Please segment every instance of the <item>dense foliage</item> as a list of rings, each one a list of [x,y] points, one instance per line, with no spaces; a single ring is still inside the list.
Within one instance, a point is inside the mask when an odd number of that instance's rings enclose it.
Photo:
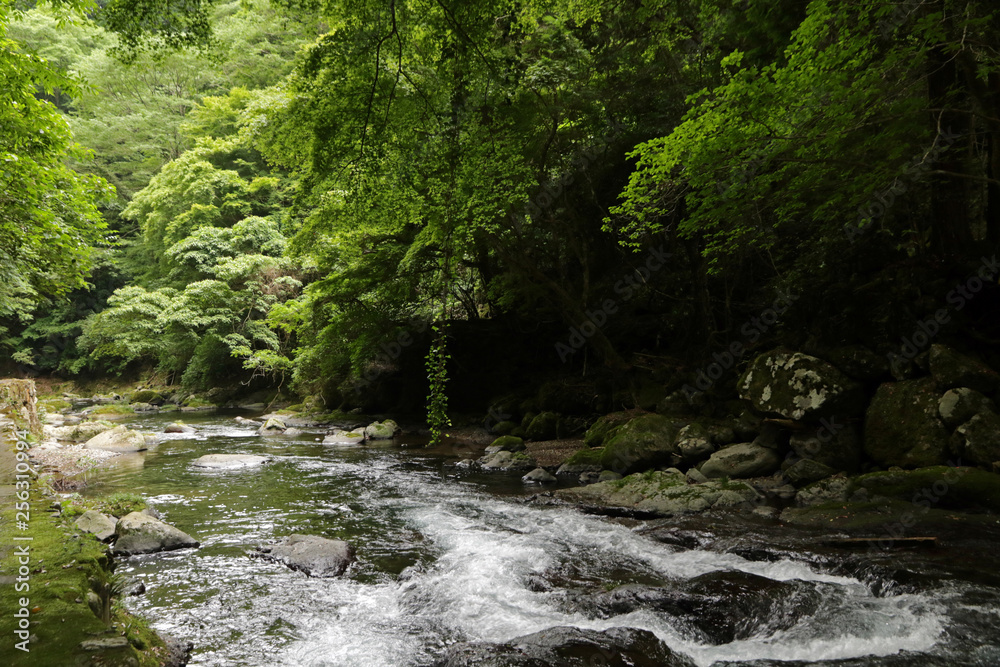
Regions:
[[[534,330],[540,367],[605,368],[612,378],[627,377],[640,363],[634,353],[696,358],[737,337],[743,323],[783,293],[823,295],[796,302],[799,329],[829,342],[887,344],[923,309],[924,281],[962,272],[1000,242],[1000,107],[997,14],[990,3],[929,0],[899,3],[806,1],[585,2],[260,0],[245,2],[110,0],[88,22],[64,23],[79,3],[21,12],[5,1],[0,71],[18,84],[4,101],[3,153],[17,159],[1,176],[21,199],[0,202],[1,316],[7,316],[7,349],[46,371],[157,369],[195,389],[255,380],[282,383],[336,405],[366,404],[384,380],[405,372],[423,374],[434,422],[447,424],[446,384],[449,372],[477,372],[448,352],[476,322],[512,337]],[[80,288],[89,274],[95,299],[78,291],[37,311],[33,305]],[[73,147],[68,127],[94,158]],[[115,234],[105,239],[99,210]],[[114,200],[101,177],[117,187]]]

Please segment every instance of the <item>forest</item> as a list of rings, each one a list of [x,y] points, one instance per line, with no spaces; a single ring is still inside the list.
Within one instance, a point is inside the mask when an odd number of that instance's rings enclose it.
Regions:
[[[1000,664],[1000,127],[1000,2],[972,0],[0,0],[0,499],[0,662],[12,665],[502,667],[980,667]]]
[[[546,387],[594,412],[654,404],[650,384],[723,399],[751,352],[781,344],[814,351],[862,345],[897,361],[917,327],[947,303],[949,291],[991,257],[1000,241],[1000,90],[997,14],[991,3],[926,0],[836,2],[695,0],[515,2],[218,1],[63,0],[47,3],[2,2],[2,198],[0,202],[0,344],[7,374],[147,378],[216,396],[276,387],[329,407],[427,412],[432,424],[446,424],[448,411],[482,412],[501,396]],[[995,274],[975,299],[964,299],[933,335],[996,356]]]

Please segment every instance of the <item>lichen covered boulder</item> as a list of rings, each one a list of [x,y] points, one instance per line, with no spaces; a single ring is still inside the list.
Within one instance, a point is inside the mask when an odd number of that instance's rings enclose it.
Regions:
[[[948,458],[949,433],[939,416],[938,406],[940,398],[934,379],[929,378],[882,384],[877,390],[869,406],[866,417],[864,435],[864,451],[874,461],[885,466],[920,467],[944,464]]]
[[[965,387],[950,389],[939,399],[938,406],[939,415],[946,425],[953,427],[966,423],[977,414],[989,412],[996,412],[996,407],[992,400],[978,391]]]
[[[824,416],[839,415],[846,416],[860,413],[863,409],[864,397],[861,385],[827,362],[806,354],[781,349],[757,356],[737,383],[741,398],[749,400],[757,411],[778,415],[795,420],[814,420]]]

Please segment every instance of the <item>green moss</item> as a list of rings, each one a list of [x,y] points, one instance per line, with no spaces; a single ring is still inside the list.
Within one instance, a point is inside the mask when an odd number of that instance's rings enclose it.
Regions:
[[[906,501],[921,507],[935,507],[947,509],[984,509],[1000,513],[1000,475],[969,467],[932,466],[909,471],[879,472],[862,475],[851,480],[851,490],[864,489],[870,494]]]
[[[46,399],[38,402],[39,407],[42,408],[51,413],[59,412],[70,409],[72,407],[72,403],[63,399]]]
[[[635,415],[635,413],[629,412],[618,412],[603,416],[593,423],[584,436],[584,443],[589,447],[596,447],[601,446],[614,430],[630,421]]]
[[[92,415],[126,415],[135,413],[132,407],[127,405],[115,404],[108,404],[95,407],[88,413]]]
[[[517,452],[524,450],[525,446],[523,441],[521,438],[513,436],[500,436],[492,442],[491,447],[498,447],[502,450]]]
[[[579,450],[566,459],[565,464],[570,465],[585,465],[600,466],[602,457],[604,453],[603,448],[594,448],[592,449],[583,449]]]
[[[30,518],[28,531],[17,530],[13,514],[13,503],[6,504],[0,518],[0,568],[5,573],[18,571],[18,556],[14,553],[15,537],[29,536],[31,574],[28,591],[16,591],[13,585],[0,586],[0,608],[6,611],[0,616],[0,633],[8,643],[14,641],[17,620],[11,612],[21,608],[20,598],[27,597],[31,611],[29,631],[38,639],[29,645],[30,652],[15,650],[9,643],[4,651],[6,665],[16,666],[88,664],[86,658],[97,659],[97,654],[85,654],[77,648],[81,642],[110,633],[117,634],[123,631],[140,639],[145,651],[133,647],[107,652],[100,656],[101,664],[108,665],[138,664],[142,667],[155,667],[161,663],[156,653],[162,653],[163,642],[149,628],[147,623],[130,615],[119,605],[113,606],[110,629],[91,611],[86,601],[91,586],[87,578],[100,579],[99,573],[110,565],[105,546],[92,536],[81,534],[72,527],[68,517],[52,517],[46,511],[50,500],[42,495],[42,489],[34,483],[30,493]]]

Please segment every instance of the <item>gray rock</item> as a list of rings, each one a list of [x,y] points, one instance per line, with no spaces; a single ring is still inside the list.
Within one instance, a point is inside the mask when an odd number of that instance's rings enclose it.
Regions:
[[[363,444],[365,441],[364,429],[358,429],[351,431],[346,431],[338,429],[324,438],[323,444],[345,445],[346,444]]]
[[[89,449],[95,449],[123,453],[143,451],[147,449],[147,443],[144,435],[137,431],[131,430],[124,426],[118,426],[101,433],[88,440],[84,446]]]
[[[192,466],[201,468],[218,469],[235,469],[259,466],[267,462],[268,458],[263,456],[244,454],[211,454],[200,457],[192,462]]]
[[[597,481],[601,482],[612,481],[618,480],[623,478],[622,474],[612,471],[607,470],[601,472],[598,476]]]
[[[932,378],[881,384],[870,404],[865,421],[864,451],[873,461],[886,466],[920,467],[944,464],[948,457],[949,434],[938,414],[939,392]]]
[[[88,441],[97,435],[115,427],[115,425],[107,421],[83,421],[73,425],[69,425],[52,429],[53,435],[57,440],[79,443]]]
[[[507,451],[498,451],[491,454],[486,455],[479,460],[481,467],[486,470],[530,470],[536,467],[535,461],[520,453],[515,454]]]
[[[945,424],[953,428],[965,423],[977,414],[987,412],[996,413],[996,407],[992,400],[976,390],[965,387],[950,389],[938,400],[938,413]]]
[[[805,486],[809,484],[832,476],[838,472],[838,471],[820,462],[807,459],[801,459],[792,465],[783,472],[785,476],[791,484],[797,487]]]
[[[553,483],[557,481],[557,478],[553,475],[545,470],[544,468],[538,467],[533,470],[522,477],[522,481],[536,483]]]
[[[116,531],[119,536],[113,547],[113,553],[125,555],[142,554],[199,546],[199,542],[187,534],[175,527],[141,512],[133,512],[118,520]]]
[[[1000,416],[993,412],[984,412],[974,416],[966,423],[957,428],[952,440],[952,448],[955,454],[963,461],[970,461],[976,464],[989,467],[995,462],[1000,461]]]
[[[779,349],[759,356],[753,361],[738,383],[741,398],[749,400],[758,411],[780,415],[793,420],[810,420],[832,415],[854,415],[863,410],[864,398],[862,386],[828,363],[806,354]]]
[[[116,534],[116,521],[101,513],[94,510],[88,510],[76,520],[75,524],[77,528],[85,532],[93,534],[101,541],[107,541]]]
[[[851,483],[846,477],[836,476],[819,481],[800,490],[796,495],[795,500],[796,504],[802,507],[806,507],[831,502],[847,502],[851,492]]]
[[[699,484],[704,483],[710,480],[696,468],[690,468],[687,472],[685,476],[688,482],[695,484]]]
[[[164,433],[176,433],[187,434],[196,433],[197,429],[189,425],[177,422],[169,424],[164,430]]]
[[[303,435],[304,431],[298,428],[294,427],[289,427],[281,434],[287,437],[295,437]]]
[[[84,651],[89,652],[123,649],[129,646],[128,638],[123,636],[112,636],[85,640],[79,644],[79,648]]]
[[[135,413],[141,413],[158,412],[158,408],[148,403],[134,403],[130,405],[130,406]]]
[[[266,420],[262,426],[258,429],[258,433],[262,435],[272,435],[284,432],[287,427],[283,420],[277,417],[271,417]]]
[[[939,344],[935,344],[931,346],[929,357],[929,370],[941,390],[962,387],[966,387],[988,394],[995,392],[1000,386],[1000,374],[984,364],[976,360],[961,354],[950,348]]]
[[[781,458],[774,450],[751,443],[742,443],[727,447],[714,453],[699,470],[709,479],[722,477],[737,478],[746,478],[768,476],[780,468]]]
[[[263,548],[256,554],[263,558],[281,563],[294,570],[301,571],[310,577],[333,577],[342,575],[355,559],[355,553],[353,547],[345,541],[327,539],[320,536],[293,534],[279,544]]]

